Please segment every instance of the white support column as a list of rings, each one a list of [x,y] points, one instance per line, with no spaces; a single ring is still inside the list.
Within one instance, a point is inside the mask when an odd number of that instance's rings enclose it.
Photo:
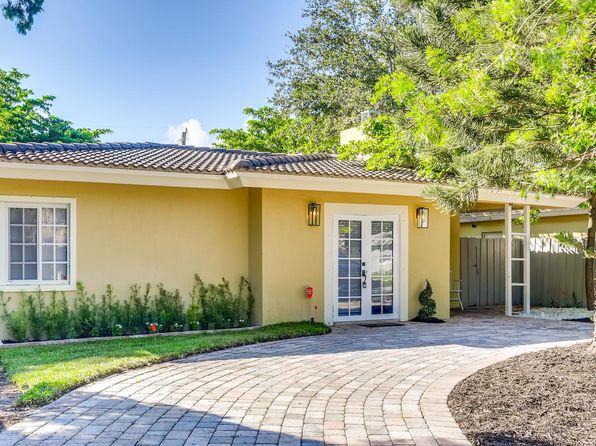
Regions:
[[[505,314],[508,316],[512,316],[512,219],[512,204],[505,204],[505,213],[504,217],[505,227],[505,290]]]
[[[524,255],[524,271],[523,271],[525,287],[524,288],[524,311],[527,315],[530,313],[531,301],[530,272],[530,242],[531,238],[530,219],[530,205],[524,205]]]

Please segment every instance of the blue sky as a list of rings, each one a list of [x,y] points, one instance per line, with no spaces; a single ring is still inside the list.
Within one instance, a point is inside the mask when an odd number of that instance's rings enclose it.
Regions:
[[[268,84],[267,58],[278,59],[290,45],[285,33],[297,30],[303,23],[301,16],[303,0],[46,0],[43,12],[37,16],[32,30],[25,37],[17,33],[12,22],[0,19],[0,69],[14,68],[31,75],[25,85],[38,95],[49,94],[56,96],[53,111],[56,115],[72,121],[78,126],[95,128],[110,127],[115,133],[104,137],[103,141],[168,141],[184,122],[191,127],[191,142],[205,143],[205,131],[218,127],[241,127],[245,120],[242,113],[243,107],[264,105],[274,89]]]

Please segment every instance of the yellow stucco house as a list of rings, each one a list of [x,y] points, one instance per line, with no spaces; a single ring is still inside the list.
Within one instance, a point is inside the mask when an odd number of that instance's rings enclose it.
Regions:
[[[132,283],[160,283],[188,295],[195,272],[207,281],[218,281],[222,276],[234,282],[241,276],[248,276],[256,298],[254,324],[313,318],[328,323],[375,319],[411,319],[419,311],[418,296],[427,278],[433,286],[439,318],[449,318],[450,265],[458,245],[452,243],[454,219],[440,212],[421,196],[428,182],[409,169],[375,172],[366,170],[361,163],[339,160],[331,154],[289,155],[146,143],[138,144],[0,144],[0,290],[9,294],[22,290],[73,291],[77,281],[82,281],[92,293],[101,294],[109,282],[117,295],[125,296]],[[480,190],[482,208],[511,204],[556,208],[575,207],[582,199],[566,196],[521,198],[517,192]],[[313,287],[313,300],[306,299],[305,287]]]

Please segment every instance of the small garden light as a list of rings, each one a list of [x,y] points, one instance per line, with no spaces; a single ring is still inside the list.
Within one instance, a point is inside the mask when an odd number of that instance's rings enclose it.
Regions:
[[[421,207],[416,209],[416,220],[417,228],[427,229],[429,224],[429,209],[424,207]]]
[[[321,205],[318,203],[314,203],[314,202],[308,204],[308,226],[320,226]]]

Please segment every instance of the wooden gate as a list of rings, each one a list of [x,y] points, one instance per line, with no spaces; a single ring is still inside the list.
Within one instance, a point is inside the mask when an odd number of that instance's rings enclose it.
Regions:
[[[531,305],[536,306],[569,305],[573,303],[572,295],[574,291],[579,302],[585,305],[584,274],[584,259],[577,251],[561,244],[557,240],[547,237],[531,238],[530,244],[531,286]],[[462,281],[462,300],[464,306],[488,306],[505,304],[505,238],[460,238],[460,277]],[[514,262],[513,272],[513,282],[522,282],[523,274],[523,266],[521,262]],[[513,305],[523,304],[523,290],[514,288],[513,293]],[[522,240],[513,240],[513,257],[522,257]]]

